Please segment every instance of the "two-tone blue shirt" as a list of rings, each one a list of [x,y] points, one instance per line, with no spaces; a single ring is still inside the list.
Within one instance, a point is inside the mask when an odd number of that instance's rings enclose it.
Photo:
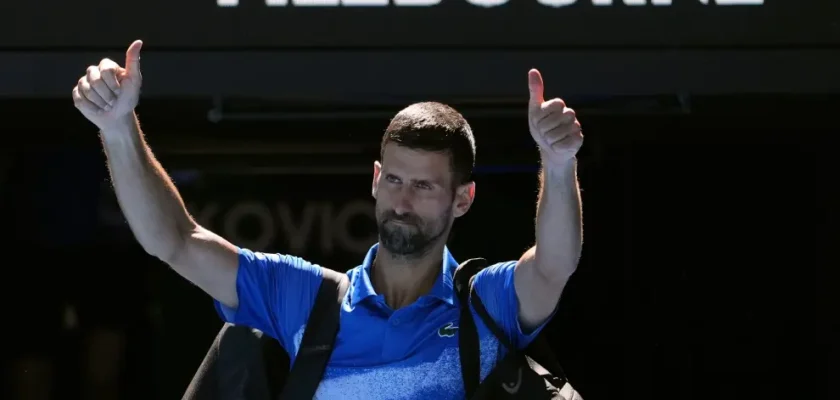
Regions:
[[[393,310],[385,303],[384,296],[375,292],[370,280],[370,272],[378,247],[374,244],[361,265],[347,272],[351,284],[342,305],[340,325],[335,347],[316,395],[316,399],[463,399],[465,395],[458,352],[459,300],[454,289],[453,276],[458,264],[448,251],[444,249],[442,271],[430,292],[404,308]],[[287,351],[293,363],[300,346],[307,320],[318,292],[322,277],[321,267],[294,256],[258,253],[240,248],[237,279],[238,309],[233,310],[216,302],[217,310],[226,322],[252,327],[278,340]],[[489,313],[517,347],[524,348],[542,329],[546,323],[525,335],[518,322],[518,301],[514,287],[514,261],[495,264],[480,271],[474,279],[474,287]],[[503,354],[502,347],[473,310],[480,341],[482,380],[488,374]]]

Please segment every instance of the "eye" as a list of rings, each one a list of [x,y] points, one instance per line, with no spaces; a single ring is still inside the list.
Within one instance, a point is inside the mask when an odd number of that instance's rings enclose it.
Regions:
[[[398,177],[389,174],[385,177],[388,182],[396,184],[400,184],[401,182],[401,181]]]
[[[420,181],[415,184],[415,187],[420,188],[418,189],[428,190],[432,189],[432,185],[427,182],[421,181]]]

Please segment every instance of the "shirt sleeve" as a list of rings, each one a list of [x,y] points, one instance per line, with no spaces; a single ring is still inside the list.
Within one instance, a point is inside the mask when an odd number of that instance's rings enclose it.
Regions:
[[[477,273],[473,282],[474,289],[492,318],[505,333],[513,345],[520,349],[527,347],[536,337],[553,317],[554,313],[540,325],[531,331],[524,332],[519,322],[519,304],[514,283],[514,273],[516,261],[508,261],[490,266]]]
[[[257,329],[279,341],[289,353],[296,352],[295,337],[302,332],[312,308],[322,280],[321,267],[294,256],[253,252],[246,249],[239,249],[239,261],[236,282],[238,301],[238,309],[232,309],[215,300],[216,310],[224,321]]]

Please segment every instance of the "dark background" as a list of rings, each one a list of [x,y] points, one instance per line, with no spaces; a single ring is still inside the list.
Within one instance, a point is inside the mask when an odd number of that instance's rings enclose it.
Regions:
[[[261,2],[244,2],[239,8],[219,9],[211,2],[144,2],[133,7],[96,1],[4,4],[16,13],[0,12],[0,108],[7,134],[0,152],[0,214],[6,231],[3,294],[6,310],[5,387],[52,388],[54,399],[179,398],[220,326],[209,298],[141,250],[125,226],[110,188],[95,128],[73,109],[69,91],[87,66],[106,56],[117,59],[131,39],[144,38],[144,96],[137,110],[153,149],[176,181],[192,212],[211,229],[255,250],[291,252],[340,271],[356,266],[373,238],[369,190],[380,137],[390,117],[410,102],[430,99],[451,103],[471,121],[478,142],[477,199],[473,210],[456,224],[450,247],[458,260],[480,256],[496,261],[515,259],[532,243],[538,157],[526,127],[526,69],[539,66],[546,80],[548,97],[561,96],[578,111],[587,140],[579,156],[585,227],[584,255],[547,332],[573,384],[588,399],[831,398],[822,392],[836,371],[836,184],[834,147],[840,98],[838,15],[828,2],[767,2],[761,6],[719,6],[677,1],[672,7],[636,6],[546,8],[535,1],[484,9],[451,0],[431,9],[263,9]],[[108,396],[116,382],[121,396]]]

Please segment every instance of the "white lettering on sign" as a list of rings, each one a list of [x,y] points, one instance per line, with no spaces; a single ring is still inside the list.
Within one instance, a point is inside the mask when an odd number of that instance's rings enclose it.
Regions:
[[[286,202],[279,202],[273,205],[254,201],[243,201],[224,207],[216,201],[197,207],[192,204],[189,208],[199,223],[237,245],[257,251],[262,251],[281,241],[285,241],[289,254],[302,254],[316,245],[318,250],[326,256],[338,249],[353,253],[364,254],[377,239],[375,232],[360,232],[351,228],[357,224],[375,224],[374,206],[370,201],[358,200],[342,204],[334,204],[326,202],[309,202],[298,208],[294,208]],[[244,232],[243,225],[256,228]]]
[[[429,7],[439,5],[442,0],[265,0],[265,5],[273,7],[284,7],[288,6],[303,7],[313,6],[318,7],[385,7],[389,6],[406,7]],[[618,3],[630,6],[643,6],[649,4],[655,6],[671,6],[673,0],[590,0],[593,6],[612,6]],[[700,4],[707,5],[712,4],[720,6],[759,6],[764,4],[764,0],[698,0]],[[504,5],[512,0],[465,0],[466,2],[475,6],[488,8]],[[539,4],[549,7],[563,7],[576,4],[579,0],[536,0]],[[239,0],[217,0],[217,6],[222,7],[235,7],[239,6]]]

